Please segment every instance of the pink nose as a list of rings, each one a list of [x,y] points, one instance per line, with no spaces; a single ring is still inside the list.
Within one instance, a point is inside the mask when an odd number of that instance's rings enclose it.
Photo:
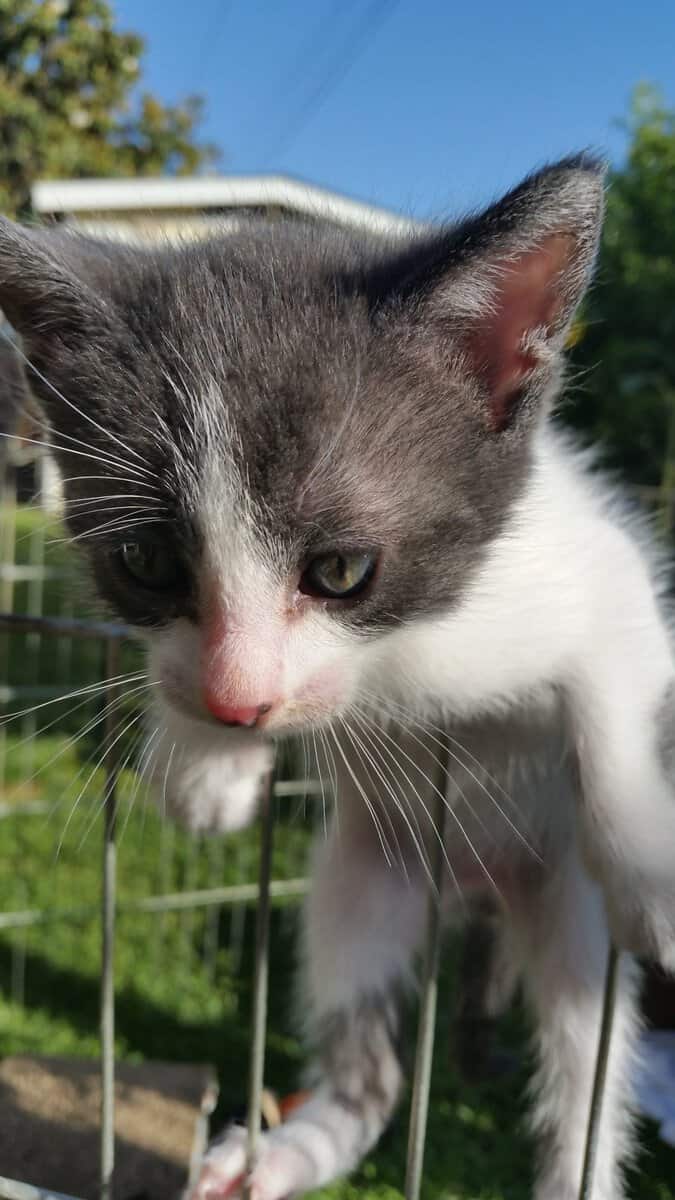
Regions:
[[[229,705],[206,693],[205,698],[205,703],[212,715],[225,725],[249,727],[255,726],[264,715],[269,712],[272,706],[271,704],[263,704],[252,706],[239,706]]]

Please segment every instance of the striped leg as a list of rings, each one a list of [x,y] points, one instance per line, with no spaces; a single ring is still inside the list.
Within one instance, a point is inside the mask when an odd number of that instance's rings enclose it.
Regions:
[[[354,1168],[380,1136],[398,1099],[402,1076],[396,1052],[397,1019],[395,995],[409,973],[411,958],[420,938],[424,921],[425,889],[385,862],[379,842],[361,820],[341,821],[341,826],[318,851],[305,928],[305,979],[312,1035],[316,1043],[316,1085],[310,1100],[297,1109],[285,1124],[263,1135],[249,1182],[254,1200],[274,1200],[321,1186]],[[214,1200],[235,1194],[243,1184],[245,1169],[245,1131],[233,1127],[209,1150],[191,1200]]]

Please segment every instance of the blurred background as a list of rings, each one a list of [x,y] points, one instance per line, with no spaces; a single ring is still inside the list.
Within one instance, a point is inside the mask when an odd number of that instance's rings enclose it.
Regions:
[[[668,541],[673,536],[675,503],[675,7],[665,0],[455,5],[443,0],[118,0],[0,0],[0,211],[25,221],[59,221],[120,238],[199,237],[216,227],[234,229],[245,213],[352,224],[394,237],[415,223],[451,218],[493,199],[537,165],[588,147],[609,160],[608,210],[597,279],[569,338],[571,371],[558,418],[599,448],[599,461],[621,477]],[[120,796],[116,1052],[128,1073],[120,1106],[118,1198],[174,1195],[218,1090],[220,1120],[242,1108],[249,1033],[256,830],[227,839],[187,837],[142,803],[154,762],[141,730],[141,666],[134,646],[122,647],[123,687],[105,690],[105,648],[93,639],[0,631],[0,1173],[85,1197],[96,1195],[96,1088],[85,1064],[98,1047],[100,828],[114,737]],[[531,1193],[532,1150],[523,1126],[528,1029],[518,1009],[497,1029],[468,1020],[469,1055],[455,1055],[459,1018],[468,1019],[457,982],[458,945],[448,944],[424,1183],[427,1198],[523,1200]],[[18,356],[5,341],[0,343],[0,607],[3,612],[73,619],[94,613],[59,523],[60,491]],[[293,950],[308,838],[323,819],[322,791],[299,786],[279,798],[267,1080],[282,1095],[295,1087],[302,1058],[291,1017]],[[675,1200],[675,999],[672,988],[650,971],[644,1011],[658,1044],[639,1172],[630,1185],[638,1200]],[[404,1115],[353,1181],[330,1188],[331,1195],[388,1199],[400,1193],[405,1163]],[[287,773],[303,777],[305,764],[295,758]]]

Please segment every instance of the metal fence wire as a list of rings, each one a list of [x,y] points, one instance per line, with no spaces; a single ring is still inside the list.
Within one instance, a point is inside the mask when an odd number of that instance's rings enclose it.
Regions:
[[[271,902],[298,898],[307,891],[303,854],[291,855],[285,878],[273,877],[273,843],[276,806],[286,797],[324,796],[320,783],[269,776],[261,807],[257,864],[226,838],[191,839],[183,856],[180,886],[176,888],[176,834],[170,822],[161,823],[158,868],[147,895],[120,896],[117,877],[117,843],[125,829],[139,784],[135,784],[126,816],[121,821],[124,780],[129,772],[125,738],[133,723],[124,709],[122,662],[128,648],[124,626],[80,619],[68,549],[54,534],[47,486],[48,460],[37,460],[28,489],[16,464],[4,473],[0,543],[0,708],[19,721],[19,737],[8,741],[7,720],[0,721],[0,786],[5,790],[10,752],[21,753],[21,779],[31,780],[42,767],[36,763],[38,737],[58,722],[44,716],[66,689],[80,720],[87,704],[103,699],[105,725],[103,767],[101,898],[98,912],[89,905],[27,903],[0,913],[0,931],[12,931],[11,995],[23,1002],[28,931],[95,917],[100,921],[100,1055],[101,1090],[99,1200],[113,1200],[115,1175],[115,927],[117,917],[129,913],[154,914],[159,944],[168,914],[177,914],[189,940],[190,922],[198,909],[207,914],[202,941],[205,970],[214,971],[221,912],[230,913],[229,942],[236,967],[242,957],[244,905],[256,903],[252,1036],[250,1045],[247,1150],[252,1162],[260,1129],[266,1030]],[[406,1200],[418,1200],[421,1189],[433,1054],[442,930],[438,905],[444,864],[439,839],[429,887],[426,935],[422,963],[418,1033],[413,1080],[405,1186]],[[604,1006],[579,1199],[592,1200],[594,1163],[613,1015],[618,955],[613,948],[609,955]],[[59,1200],[60,1194],[0,1176],[0,1200]],[[448,785],[447,762],[440,766],[438,828],[444,828]],[[45,805],[28,794],[20,806],[22,821],[44,812]],[[223,883],[224,856],[239,855],[234,865],[234,882]],[[19,640],[20,684],[12,684]],[[81,686],[82,679],[104,679],[106,684]],[[0,818],[18,810],[0,803]],[[84,723],[85,733],[98,725],[95,718]],[[37,504],[24,504],[31,489]],[[47,763],[61,759],[59,747]],[[89,766],[87,759],[74,780]]]
[[[306,782],[279,784],[271,773],[267,780],[261,805],[258,885],[244,889],[216,889],[217,894],[184,896],[184,906],[222,902],[232,898],[257,899],[253,994],[253,1017],[249,1069],[247,1153],[250,1165],[254,1158],[260,1129],[268,996],[270,904],[272,894],[300,894],[304,889],[304,880],[292,881],[285,888],[272,880],[272,851],[274,827],[274,794],[304,791]],[[100,1124],[100,1200],[111,1200],[114,1194],[115,1022],[114,978],[115,962],[116,872],[116,838],[118,822],[117,782],[120,765],[119,756],[112,751],[107,755],[105,773],[101,901],[100,1034],[101,1105]],[[433,1054],[442,930],[439,906],[443,873],[443,857],[439,838],[429,887],[427,921],[421,985],[419,1022],[413,1082],[405,1187],[406,1200],[420,1200]],[[63,618],[27,617],[0,613],[0,631],[54,637],[86,638],[105,643],[106,688],[107,706],[114,704],[120,670],[120,644],[126,631],[120,626]],[[608,961],[604,1003],[579,1199],[593,1200],[593,1176],[603,1092],[610,1046],[618,963],[618,952],[612,947]],[[1,1200],[56,1200],[62,1195],[0,1176]],[[0,928],[20,928],[48,918],[48,914],[28,911],[0,915]],[[145,909],[160,909],[163,905],[180,907],[180,897],[150,897]],[[448,795],[448,763],[441,764],[440,794]],[[437,819],[442,836],[447,808],[439,797]],[[107,707],[107,736],[110,741],[114,726],[112,707]]]

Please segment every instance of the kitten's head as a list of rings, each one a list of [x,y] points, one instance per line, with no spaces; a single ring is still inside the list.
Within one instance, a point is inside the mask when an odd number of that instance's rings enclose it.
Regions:
[[[68,524],[90,560],[99,592],[125,621],[146,631],[168,712],[184,712],[216,732],[223,723],[273,733],[311,726],[343,711],[367,683],[370,664],[382,661],[402,624],[431,619],[456,607],[527,481],[533,437],[557,387],[565,333],[593,266],[602,202],[602,176],[594,162],[578,158],[541,171],[482,214],[457,226],[390,244],[308,225],[252,223],[245,231],[178,248],[137,249],[61,233],[0,226],[0,305],[22,335],[64,480]]]

